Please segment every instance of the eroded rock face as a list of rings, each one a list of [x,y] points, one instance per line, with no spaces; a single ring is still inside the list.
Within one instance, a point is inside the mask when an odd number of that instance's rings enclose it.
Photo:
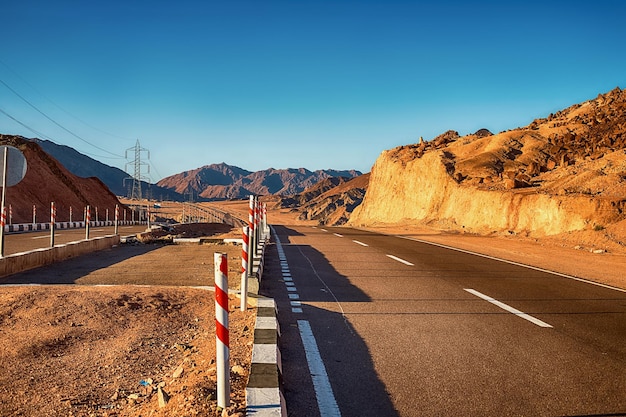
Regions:
[[[454,229],[484,232],[502,230],[513,230],[536,234],[555,234],[623,220],[626,200],[626,92],[617,88],[608,93],[599,95],[596,99],[572,106],[546,118],[533,121],[529,126],[492,135],[485,128],[463,138],[451,130],[427,142],[399,147],[382,153],[372,170],[369,188],[362,204],[353,212],[350,224],[390,223],[404,221],[437,222]]]

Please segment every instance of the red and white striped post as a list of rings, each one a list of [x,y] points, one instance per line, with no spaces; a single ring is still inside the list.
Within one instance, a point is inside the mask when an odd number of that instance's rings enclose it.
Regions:
[[[12,206],[13,205],[9,204],[9,225],[12,225]]]
[[[257,198],[255,198],[255,222],[256,238],[255,255],[258,255],[258,252],[260,248],[261,232],[262,232],[260,226],[260,203],[257,196]]]
[[[117,236],[118,232],[118,228],[119,214],[119,206],[120,205],[116,204],[115,209],[115,223],[114,232]]]
[[[33,230],[35,230],[36,220],[36,205],[33,205]]]
[[[254,195],[250,195],[249,202],[249,216],[248,223],[250,240],[249,245],[249,256],[248,271],[249,273],[253,272],[253,266],[255,250],[255,231],[254,208]]]
[[[96,228],[97,226],[97,222],[99,221],[98,212],[98,208],[96,205],[95,210],[95,214]]]
[[[50,232],[51,230],[50,239],[50,247],[54,247],[55,224],[56,220],[56,210],[55,203],[51,201],[50,216]]]
[[[72,221],[72,217],[73,213],[72,206],[70,206],[69,209],[69,222],[71,223]]]
[[[218,408],[225,409],[230,405],[230,371],[229,348],[228,291],[228,278],[227,253],[214,253],[215,285],[215,302],[216,338],[217,391],[217,404]]]
[[[105,213],[105,220],[108,227],[109,217],[109,210],[107,207]]]
[[[5,242],[4,231],[6,223],[6,207],[2,206],[1,210],[0,219],[0,227],[2,231],[1,233],[0,242],[0,257],[4,257],[4,244]]]
[[[241,312],[246,311],[247,307],[248,278],[248,261],[249,231],[249,227],[245,226],[243,228],[242,239],[243,237],[242,252],[242,269],[241,284],[240,288],[241,292],[241,303],[240,308]]]
[[[89,230],[90,226],[91,216],[90,206],[88,205],[85,210],[85,216],[86,222],[85,220],[86,234],[86,238],[88,241],[89,237]]]

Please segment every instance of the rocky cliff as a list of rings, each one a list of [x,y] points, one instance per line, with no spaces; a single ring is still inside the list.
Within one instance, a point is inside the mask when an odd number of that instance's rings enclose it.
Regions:
[[[351,225],[368,225],[407,222],[478,233],[505,232],[541,236],[586,229],[603,230],[610,225],[624,224],[626,203],[626,92],[618,88],[608,93],[535,121],[528,126],[492,135],[484,128],[472,135],[461,137],[452,130],[430,141],[396,148],[382,153],[373,167],[368,190],[362,204],[355,209],[350,219]]]

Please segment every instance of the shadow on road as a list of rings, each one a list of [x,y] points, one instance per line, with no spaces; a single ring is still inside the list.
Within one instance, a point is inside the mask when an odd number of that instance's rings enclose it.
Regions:
[[[307,245],[286,244],[289,237],[300,234],[281,225],[275,228],[285,253],[301,305],[302,311],[292,310],[295,292],[287,290],[276,244],[267,245],[266,267],[261,284],[261,293],[276,300],[281,333],[279,346],[281,352],[283,389],[289,416],[303,416],[310,417],[320,415],[318,403],[313,383],[314,371],[309,368],[305,346],[301,332],[304,320],[309,324],[325,367],[332,390],[342,416],[399,416],[384,385],[377,373],[368,346],[341,311],[341,303],[360,302],[371,302],[369,296],[352,284],[347,277],[339,273],[322,253]],[[328,302],[328,308],[320,307]]]
[[[131,258],[145,254],[161,247],[161,245],[121,245],[114,248],[91,253],[69,259],[65,261],[56,263],[0,278],[0,286],[9,284],[13,285],[44,284],[48,285],[55,284],[75,284],[77,280],[87,275],[92,272],[105,268]]]

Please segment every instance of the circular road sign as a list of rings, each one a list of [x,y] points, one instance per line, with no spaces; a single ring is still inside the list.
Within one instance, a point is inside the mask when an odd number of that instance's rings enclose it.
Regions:
[[[27,169],[27,165],[26,158],[20,150],[12,146],[0,146],[0,184],[4,183],[4,176],[6,172],[6,186],[9,187],[18,184],[25,176]],[[4,166],[4,155],[5,149],[8,150],[7,161],[7,167]]]

